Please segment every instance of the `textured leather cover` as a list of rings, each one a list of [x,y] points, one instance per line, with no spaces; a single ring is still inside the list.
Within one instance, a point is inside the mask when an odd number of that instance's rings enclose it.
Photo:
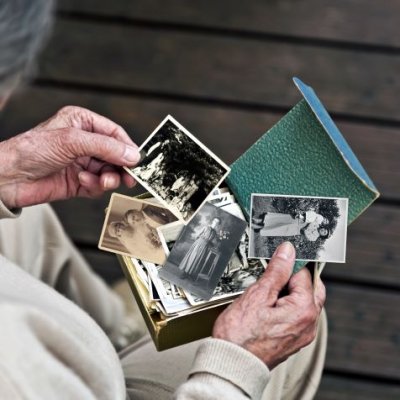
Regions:
[[[304,97],[299,103],[240,157],[231,166],[231,172],[227,178],[227,182],[245,213],[249,216],[251,193],[299,195],[336,197],[349,197],[349,208],[348,223],[353,222],[379,195],[378,191],[340,132],[311,88],[295,77],[294,81]],[[307,263],[296,262],[294,273]]]

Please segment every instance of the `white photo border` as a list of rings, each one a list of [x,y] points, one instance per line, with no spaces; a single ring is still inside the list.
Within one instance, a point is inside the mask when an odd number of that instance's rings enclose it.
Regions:
[[[178,212],[165,201],[151,186],[146,183],[131,170],[134,169],[124,166],[124,170],[127,172],[149,192],[176,216],[177,218],[187,224],[205,203],[212,194],[215,189],[219,187],[224,180],[229,175],[231,168],[209,149],[198,139],[192,134],[171,115],[167,115],[162,121],[141,145],[138,150],[141,151],[147,144],[157,133],[168,120],[173,123],[202,149],[207,153],[226,170],[225,174],[222,177],[193,214],[186,220],[182,216],[180,212]]]
[[[286,197],[299,198],[322,199],[339,200],[344,201],[345,205],[345,225],[346,227],[343,240],[344,245],[344,249],[343,260],[330,260],[300,259],[296,258],[295,261],[314,262],[326,263],[328,262],[335,263],[339,263],[343,264],[346,263],[347,243],[348,214],[348,208],[349,198],[341,197],[318,196],[304,195],[280,194],[256,193],[251,193],[250,209],[249,229],[250,228],[249,240],[248,259],[259,259],[270,260],[272,257],[249,257],[250,249],[253,241],[252,238],[253,238],[252,221],[251,222],[253,207],[253,197],[279,197],[288,198]]]

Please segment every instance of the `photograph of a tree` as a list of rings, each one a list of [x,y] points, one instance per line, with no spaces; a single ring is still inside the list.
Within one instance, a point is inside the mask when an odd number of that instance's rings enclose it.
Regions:
[[[142,150],[146,154],[139,166],[132,170],[142,181],[149,184],[161,198],[171,206],[176,208],[185,218],[199,208],[206,198],[226,174],[228,170],[212,153],[198,143],[171,120],[167,119],[164,123],[146,144]]]

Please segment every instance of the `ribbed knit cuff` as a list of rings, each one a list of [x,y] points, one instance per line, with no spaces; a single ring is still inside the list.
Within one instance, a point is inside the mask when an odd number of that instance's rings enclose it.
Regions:
[[[207,373],[215,375],[230,382],[238,387],[252,399],[260,399],[269,379],[269,371],[265,364],[258,358],[251,353],[237,345],[223,340],[210,338],[205,340],[200,346],[197,352],[194,363],[190,371],[190,375],[197,373]]]
[[[0,199],[0,219],[7,218],[14,218],[18,217],[21,213],[21,209],[17,209],[9,210]]]

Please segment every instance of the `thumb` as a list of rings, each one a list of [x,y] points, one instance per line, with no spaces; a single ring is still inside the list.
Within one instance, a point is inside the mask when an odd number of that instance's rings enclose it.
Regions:
[[[278,295],[288,282],[292,274],[295,257],[295,250],[293,245],[289,242],[284,242],[277,248],[268,264],[267,270],[259,280],[258,283],[264,286],[268,289],[266,292],[273,305],[278,298]]]
[[[108,163],[120,166],[132,166],[137,164],[140,159],[140,154],[137,148],[129,145],[118,139],[104,135],[88,132],[75,128],[60,129],[61,141],[70,158],[84,157],[84,156],[97,158]]]

